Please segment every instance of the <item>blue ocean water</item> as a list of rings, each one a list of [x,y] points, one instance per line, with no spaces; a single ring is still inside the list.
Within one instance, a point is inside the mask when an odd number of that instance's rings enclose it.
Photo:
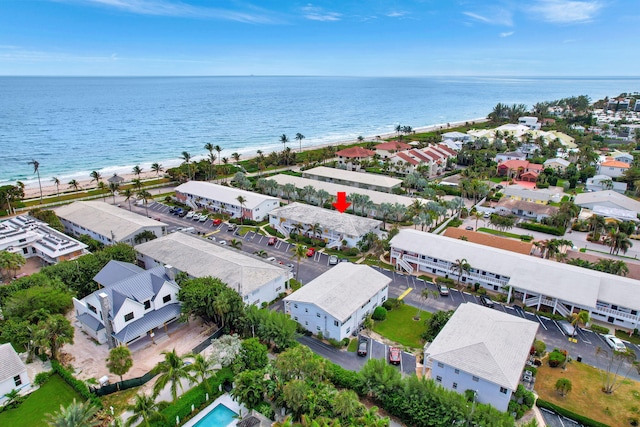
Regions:
[[[222,157],[230,157],[234,151],[246,157],[259,149],[264,151],[281,150],[280,135],[287,134],[292,148],[299,147],[294,135],[299,132],[306,136],[303,147],[392,132],[397,124],[419,127],[448,122],[463,121],[486,116],[498,102],[532,104],[536,102],[586,94],[595,99],[639,90],[640,78],[502,78],[442,77],[408,78],[298,77],[248,77],[84,77],[0,77],[0,185],[19,180],[28,183],[35,179],[29,160],[38,160],[43,182],[55,175],[63,182],[72,178],[87,179],[91,170],[100,170],[105,177],[116,171],[130,172],[133,165],[140,164],[146,171],[154,161],[169,166],[177,164],[183,150],[194,156],[206,155],[204,144],[209,142],[223,147]]]

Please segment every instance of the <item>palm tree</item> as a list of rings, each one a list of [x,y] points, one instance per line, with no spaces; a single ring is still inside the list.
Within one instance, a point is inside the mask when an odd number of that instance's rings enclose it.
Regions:
[[[457,275],[457,285],[460,286],[460,280],[462,275],[471,272],[471,266],[465,258],[460,259],[456,259],[454,263],[451,266],[450,270]]]
[[[125,425],[127,427],[138,425],[138,421],[142,418],[142,425],[149,427],[151,422],[164,419],[165,417],[160,412],[165,405],[166,407],[166,401],[159,404],[155,403],[155,400],[153,396],[148,396],[144,394],[136,394],[134,403],[128,406],[127,410],[133,412],[133,416],[128,419]]]
[[[97,171],[96,172],[95,170],[90,173],[90,177],[92,178],[90,182],[96,181],[96,184],[98,184],[101,182],[102,178],[101,174]]]
[[[106,191],[108,188],[106,184],[102,181],[99,181],[97,187],[97,189],[101,192],[103,197],[103,201],[107,202],[106,201]]]
[[[223,149],[220,145],[216,145],[212,148],[218,153],[218,163],[220,167],[220,162],[221,158],[220,154]]]
[[[191,155],[187,151],[183,151],[181,155],[182,160],[183,159],[187,166],[187,173],[188,177],[190,180],[192,179],[191,174],[191,169],[190,165],[191,159]]]
[[[239,153],[235,152],[230,156],[233,158],[237,165],[240,159],[241,155]]]
[[[163,171],[164,170],[161,164],[160,164],[156,162],[151,165],[151,170],[156,173],[157,178],[159,178],[159,173]]]
[[[233,239],[230,241],[230,245],[232,248],[240,250],[242,247],[242,242],[241,240]]]
[[[136,178],[132,180],[132,184],[135,189],[140,190],[142,189],[142,181],[139,179]]]
[[[97,412],[97,408],[89,401],[82,403],[78,403],[74,397],[73,402],[66,407],[60,405],[60,410],[52,414],[47,414],[48,419],[47,422],[50,427],[94,427],[100,425],[100,422],[94,420],[95,416]]]
[[[16,405],[20,396],[20,391],[16,389],[12,389],[11,391],[3,395],[7,399],[5,403],[5,407],[7,408],[12,407],[15,403]]]
[[[262,258],[266,258],[268,255],[268,253],[264,250],[259,250],[254,252],[254,255],[256,255]]]
[[[115,198],[115,194],[118,190],[120,185],[116,182],[110,182],[109,185],[109,190],[113,198],[114,205],[116,203]]]
[[[56,187],[56,192],[57,198],[59,201],[59,187],[61,182],[60,182],[59,178],[53,176],[52,181]]]
[[[34,168],[34,173],[36,173],[38,178],[39,187],[40,195],[40,203],[42,203],[42,189],[39,171],[39,163],[37,160],[33,159],[27,164],[32,164]]]
[[[175,349],[171,351],[164,351],[160,354],[164,355],[164,360],[158,363],[152,370],[152,374],[160,374],[153,388],[155,397],[169,384],[173,402],[177,400],[177,388],[183,389],[181,382],[184,378],[192,382],[196,379],[189,373],[193,368],[189,365],[185,365],[183,358],[178,355]]]
[[[145,208],[147,217],[149,217],[148,208],[148,201],[152,199],[152,195],[147,191],[146,190],[142,190],[137,193],[137,197],[138,197],[144,201]]]
[[[131,188],[127,188],[121,192],[123,193],[122,194],[125,198],[125,202],[128,202],[129,206],[129,210],[131,211],[131,198],[133,197],[134,193],[132,189]]]
[[[243,225],[244,213],[244,207],[247,200],[246,198],[240,195],[236,197],[236,200],[240,203],[241,209],[240,215],[241,225]]]
[[[585,326],[589,323],[590,319],[590,315],[588,311],[584,310],[579,311],[581,312],[571,314],[571,323],[574,328],[581,325]]]
[[[291,256],[297,260],[296,274],[296,278],[298,277],[300,261],[302,259],[306,256],[307,250],[308,249],[304,246],[300,244],[296,244],[292,249],[293,255]]]
[[[205,143],[204,147],[209,153],[209,159],[210,163],[209,168],[209,180],[211,179],[213,164],[216,158],[216,156],[212,152],[216,149],[215,148],[212,143]]]
[[[283,152],[286,148],[286,144],[290,141],[289,140],[286,134],[282,134],[280,138],[280,141],[283,145]],[[286,161],[288,160],[286,156],[285,159]],[[286,166],[288,166],[288,161],[286,164]]]
[[[107,359],[107,367],[110,372],[119,376],[121,383],[123,380],[123,375],[129,371],[133,364],[133,360],[131,352],[128,347],[121,345],[110,350],[109,355]]]
[[[73,179],[72,180],[68,182],[69,186],[69,188],[73,188],[76,192],[77,191],[80,189],[80,184],[77,180]]]
[[[140,176],[143,170],[142,169],[139,165],[137,165],[133,167],[132,172],[136,175],[139,180],[140,178]]]
[[[302,140],[306,138],[305,137],[303,134],[299,133],[297,133],[295,137],[296,140],[299,141],[299,149],[300,153],[302,151],[301,146]]]
[[[211,394],[211,384],[207,380],[212,373],[214,364],[212,359],[206,358],[202,354],[198,354],[194,356],[194,362],[192,366],[195,376],[201,384],[204,384],[205,390]]]

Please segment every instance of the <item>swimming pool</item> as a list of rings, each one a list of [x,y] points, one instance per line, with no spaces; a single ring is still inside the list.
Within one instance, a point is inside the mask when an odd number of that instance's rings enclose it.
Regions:
[[[227,426],[235,420],[235,418],[238,414],[223,404],[218,404],[217,406],[196,423],[194,427],[223,427]]]

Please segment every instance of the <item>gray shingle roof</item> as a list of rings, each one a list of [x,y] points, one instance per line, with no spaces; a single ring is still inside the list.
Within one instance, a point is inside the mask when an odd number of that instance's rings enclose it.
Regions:
[[[18,375],[26,370],[26,365],[22,361],[10,343],[6,343],[4,344],[0,344],[0,383],[8,379]]]
[[[492,309],[469,303],[465,303],[460,305],[451,318],[431,344],[426,345],[426,352],[430,358],[512,390],[516,390],[525,363],[538,329],[537,323]]]
[[[340,263],[285,298],[285,301],[294,301],[314,304],[338,320],[343,322],[372,297],[391,282],[390,278],[368,266],[351,263]]]

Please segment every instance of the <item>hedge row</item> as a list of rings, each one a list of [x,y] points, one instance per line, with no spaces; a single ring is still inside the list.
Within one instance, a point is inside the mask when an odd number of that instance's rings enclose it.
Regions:
[[[564,228],[550,226],[542,224],[536,223],[527,222],[523,222],[517,225],[520,227],[527,230],[536,231],[558,236],[563,236],[565,232]]]
[[[170,405],[160,412],[165,418],[151,423],[151,427],[172,427],[176,425],[176,417],[178,417],[182,423],[200,411],[191,411],[192,405],[199,410],[210,403],[222,394],[219,390],[220,385],[233,381],[233,373],[230,367],[226,367],[218,371],[215,376],[208,378],[207,380],[211,386],[211,391],[208,402],[206,399],[206,390],[203,383],[202,383],[188,391],[178,398],[176,402]]]
[[[53,371],[57,374],[71,387],[86,400],[90,400],[93,404],[99,408],[103,407],[101,400],[96,396],[90,392],[88,387],[85,382],[79,380],[74,377],[71,372],[64,368],[58,361],[52,360],[51,363]]]
[[[555,412],[560,415],[564,416],[573,420],[581,424],[586,427],[610,427],[609,425],[596,421],[584,416],[575,413],[571,411],[539,398],[538,397],[536,404],[538,407],[548,409]]]

